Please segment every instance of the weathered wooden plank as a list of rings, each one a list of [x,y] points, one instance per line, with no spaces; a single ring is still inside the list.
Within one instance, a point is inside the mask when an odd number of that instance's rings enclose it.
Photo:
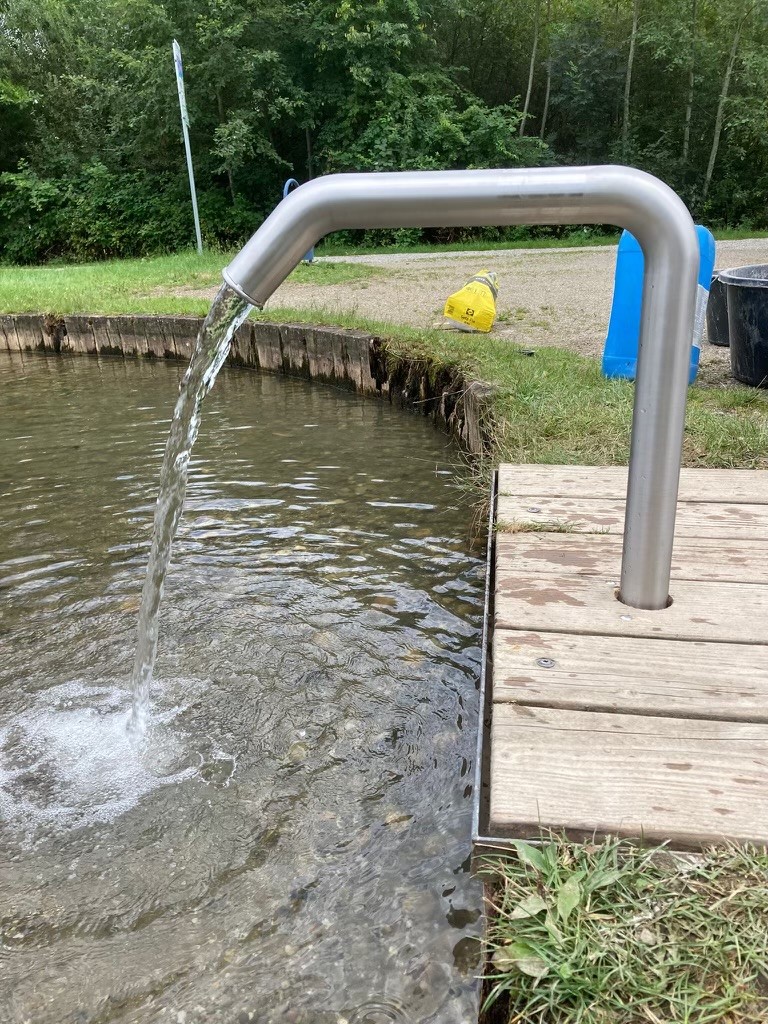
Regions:
[[[606,711],[650,715],[768,722],[768,645],[687,642],[626,637],[610,637],[496,629],[493,642],[493,702],[579,710]]]
[[[503,567],[497,567],[495,611],[496,628],[506,628],[590,634],[759,644],[765,642],[768,617],[768,587],[758,584],[711,582],[676,580],[671,587],[673,602],[668,608],[653,611],[630,608],[616,598],[617,580],[591,576],[522,575]]]
[[[280,325],[255,321],[253,328],[253,339],[258,368],[265,372],[280,372],[282,365],[282,355],[280,337]]]
[[[356,390],[362,391],[371,386],[375,387],[370,368],[370,354],[371,338],[370,334],[360,331],[350,331],[345,333],[345,343],[347,360],[346,365],[348,374],[354,385]]]
[[[600,575],[617,578],[621,561],[622,539],[621,534],[501,533],[497,535],[496,563],[511,571],[521,574],[549,574]],[[676,538],[672,566],[672,579],[768,583],[768,546],[765,542],[733,539],[693,538],[682,536]]]
[[[98,335],[100,351],[106,354],[123,354],[128,357],[146,357],[151,350],[147,338],[147,322],[152,318],[140,316],[130,316],[126,315],[118,318],[109,318],[109,322],[105,331]],[[149,328],[153,336],[163,337],[163,326],[158,322],[155,329]],[[163,349],[163,343],[161,342],[159,353],[162,357]]]
[[[249,367],[254,365],[253,343],[252,338],[253,333],[250,321],[246,320],[238,328],[233,337],[227,360],[230,364],[234,364]]]
[[[499,493],[535,497],[570,497],[623,499],[626,495],[627,467],[523,465],[502,464],[499,468],[498,483]],[[679,496],[681,501],[729,501],[751,504],[768,504],[768,470],[695,469],[683,468],[681,472]]]
[[[310,378],[309,349],[314,346],[313,328],[307,325],[297,324],[282,324],[280,328],[280,337],[283,362],[282,368],[284,373],[293,376]]]
[[[318,327],[312,333],[312,349],[310,355],[314,376],[333,382],[335,373],[332,343],[328,335],[333,332],[326,328]]]
[[[45,343],[43,327],[43,316],[38,314],[16,314],[14,318],[17,339],[21,350],[32,351],[42,351],[45,347]]]
[[[621,535],[624,525],[624,500],[571,498],[537,498],[534,504],[531,498],[499,495],[497,511],[497,528],[502,532],[513,530],[527,531],[609,533]],[[725,501],[721,503],[707,502],[683,502],[678,504],[675,536],[685,536],[768,540],[768,505],[736,503]]]
[[[17,352],[22,351],[22,347],[16,332],[16,326],[15,319],[12,315],[2,314],[0,317],[0,348],[4,348],[10,351]]]
[[[651,841],[671,840],[679,845],[702,845],[729,839],[768,844],[768,725],[567,711],[496,704],[492,725],[490,812],[492,834],[537,835],[541,827],[563,829],[577,836],[597,832],[642,837]]]
[[[86,315],[69,314],[65,317],[66,337],[66,350],[74,352],[83,352],[94,353],[100,348],[99,339],[94,336],[94,318]]]
[[[174,317],[163,319],[156,318],[153,327],[147,330],[147,341],[148,351],[159,358],[177,358],[190,361],[195,347],[197,336],[202,324],[201,318],[189,317]]]

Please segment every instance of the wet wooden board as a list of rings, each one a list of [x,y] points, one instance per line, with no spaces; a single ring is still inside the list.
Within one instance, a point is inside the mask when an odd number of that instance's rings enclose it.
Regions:
[[[627,467],[611,467],[526,465],[516,466],[505,464],[498,469],[498,495],[513,494],[517,496],[580,497],[625,499],[627,486]],[[724,500],[750,504],[768,504],[768,470],[731,470],[682,468],[680,477],[679,500],[684,501],[712,501],[720,503]]]
[[[497,515],[490,782],[490,829],[495,836],[537,836],[542,825],[578,835],[612,833],[693,846],[729,839],[768,842],[768,471],[688,470],[682,476],[669,607],[656,612],[627,608],[617,600],[627,470],[601,467],[504,466],[500,469]],[[509,523],[526,524],[523,530],[509,531]]]
[[[497,570],[495,613],[495,628],[557,631],[573,633],[597,633],[607,636],[719,641],[735,643],[758,644],[765,642],[768,631],[768,586],[763,584],[674,581],[672,606],[664,609],[652,611],[626,607],[618,599],[618,577],[529,575],[519,575],[513,570]]]
[[[768,723],[768,646],[623,638],[618,644],[613,637],[501,629],[495,632],[493,644],[494,698],[496,702],[566,709],[590,709],[644,715],[676,716]],[[707,675],[702,675],[701,664],[706,661]]]
[[[510,534],[501,532],[496,537],[498,563],[519,575],[538,574],[611,575],[617,579],[621,569],[622,536],[613,534],[562,534],[540,533]],[[678,536],[675,542],[672,567],[672,579],[736,582],[768,583],[768,546],[767,542],[712,538],[693,538]]]
[[[768,725],[559,710],[498,704],[493,708],[492,731],[493,776],[490,797],[490,816],[494,834],[535,835],[541,827],[563,829],[577,836],[609,833],[694,846],[730,839],[768,844]]]
[[[497,523],[499,532],[580,532],[622,535],[624,527],[624,499],[537,497],[534,504],[530,497],[499,496],[497,508]],[[712,502],[679,502],[676,524],[676,536],[720,538],[768,541],[768,505],[737,503],[729,501],[720,504]]]

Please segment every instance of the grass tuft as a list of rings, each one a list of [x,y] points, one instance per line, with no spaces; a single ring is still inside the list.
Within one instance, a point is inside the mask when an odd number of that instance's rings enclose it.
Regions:
[[[486,857],[482,867],[489,901],[485,1020],[510,1024],[751,1024],[768,1019],[768,853],[754,849],[716,848],[697,856],[672,853],[663,848],[647,850],[621,840],[576,844],[550,834],[536,847],[519,841],[515,857]]]
[[[539,521],[507,520],[497,520],[495,528],[497,533],[578,533],[582,532],[599,533],[607,533],[607,529],[601,528],[594,530],[585,530],[586,524],[578,521],[557,520]]]

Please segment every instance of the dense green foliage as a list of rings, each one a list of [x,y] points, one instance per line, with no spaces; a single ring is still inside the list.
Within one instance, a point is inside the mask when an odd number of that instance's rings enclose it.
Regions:
[[[526,165],[621,161],[644,167],[668,180],[708,223],[767,225],[768,0],[374,0],[13,0],[0,0],[0,255],[5,261],[28,262],[60,257],[83,259],[171,250],[190,243],[192,226],[170,45],[175,36],[182,45],[203,231],[209,244],[236,245],[279,199],[282,180],[342,170]]]

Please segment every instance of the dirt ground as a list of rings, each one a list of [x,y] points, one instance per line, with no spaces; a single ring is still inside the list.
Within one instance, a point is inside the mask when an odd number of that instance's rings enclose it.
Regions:
[[[380,266],[387,271],[383,276],[331,287],[288,283],[281,286],[266,306],[319,307],[330,312],[354,310],[363,317],[422,327],[442,325],[442,307],[447,296],[481,269],[495,270],[499,280],[499,294],[494,334],[528,346],[556,345],[596,358],[601,355],[611,306],[615,260],[615,247],[602,246],[586,248],[511,250],[479,253],[408,254],[325,258]],[[768,262],[768,238],[718,242],[716,267],[721,268]],[[728,350],[703,343],[701,364],[722,364],[722,372],[727,376]],[[708,376],[720,376],[720,366],[712,366]]]

